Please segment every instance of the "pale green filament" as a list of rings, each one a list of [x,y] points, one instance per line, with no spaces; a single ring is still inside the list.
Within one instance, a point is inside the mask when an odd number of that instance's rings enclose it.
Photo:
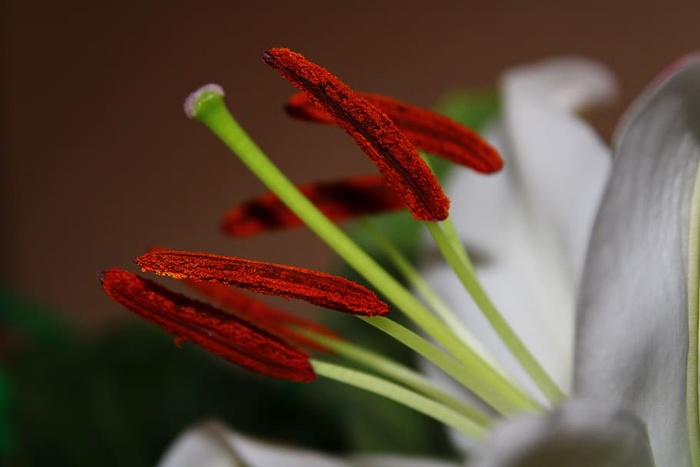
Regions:
[[[360,318],[366,322],[394,338],[428,360],[471,391],[501,414],[506,415],[521,411],[537,412],[541,408],[518,388],[511,384],[498,373],[481,361],[477,360],[466,365],[445,353],[414,332],[399,324],[387,318]]]
[[[341,356],[358,363],[390,378],[406,386],[414,389],[456,411],[476,424],[485,428],[491,425],[491,419],[478,409],[444,392],[436,387],[421,374],[397,362],[387,358],[380,354],[352,344],[348,342],[329,337],[300,327],[294,327],[295,331],[324,346]]]
[[[687,289],[688,319],[689,340],[688,345],[686,385],[686,419],[692,466],[700,467],[700,430],[699,365],[700,303],[700,165],[698,163],[692,195],[690,222],[690,228],[688,240]]]
[[[443,256],[450,265],[475,302],[503,342],[550,402],[555,403],[563,399],[565,395],[514,332],[507,322],[498,311],[482,287],[471,265],[467,255],[463,256],[456,252],[450,241],[439,224],[432,222],[425,222]]]
[[[458,233],[450,216],[442,222],[443,229],[450,244],[468,269],[474,273],[472,264],[458,234]],[[419,153],[427,165],[432,169],[431,160],[423,151]]]
[[[515,408],[531,407],[534,403],[489,365],[482,360],[443,323],[397,281],[360,248],[340,229],[317,209],[279,170],[255,144],[238,124],[226,108],[221,95],[216,92],[206,91],[198,96],[191,110],[194,117],[203,123],[217,135],[264,184],[270,189],[313,231],[330,246],[354,269],[429,335],[469,367],[478,369],[478,374],[493,385],[489,388],[489,392],[512,394],[511,406]]]
[[[448,242],[452,246],[454,251],[469,270],[475,275],[475,272],[471,261],[454,225],[454,223],[451,218],[449,218],[442,222],[442,227]]]
[[[311,359],[314,370],[318,375],[369,391],[393,400],[457,429],[472,438],[479,439],[483,438],[485,433],[484,428],[451,409],[431,399],[396,384],[369,374],[337,365]]]
[[[392,242],[388,239],[366,219],[361,219],[361,225],[372,237],[378,246],[383,250],[387,257],[412,288],[420,294],[428,305],[470,348],[495,369],[506,375],[494,358],[490,353],[456,315],[454,312],[424,279],[411,263]]]

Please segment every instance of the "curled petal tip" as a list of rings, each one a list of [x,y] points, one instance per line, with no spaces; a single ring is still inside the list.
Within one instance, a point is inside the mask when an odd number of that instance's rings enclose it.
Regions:
[[[700,50],[696,50],[685,55],[677,59],[661,71],[652,82],[649,87],[650,90],[661,85],[661,83],[678,71],[696,62],[700,61]]]
[[[201,106],[201,103],[208,98],[214,96],[221,97],[225,95],[223,88],[219,84],[210,83],[199,88],[190,94],[186,98],[183,106],[185,114],[191,119],[196,118]]]
[[[619,94],[617,81],[611,70],[599,62],[582,57],[573,55],[543,60],[534,64],[518,67],[509,71],[502,77],[502,81],[509,84],[510,88],[529,99],[535,99],[552,107],[567,111],[580,111],[607,104],[614,101]]]

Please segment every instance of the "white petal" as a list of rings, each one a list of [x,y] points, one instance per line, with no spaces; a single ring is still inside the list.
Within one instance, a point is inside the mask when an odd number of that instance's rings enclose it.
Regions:
[[[509,91],[533,101],[539,102],[544,106],[558,109],[565,112],[578,111],[600,105],[608,104],[617,97],[618,92],[616,79],[609,69],[596,62],[582,57],[570,56],[540,61],[509,70],[505,77]]]
[[[353,458],[355,465],[365,467],[456,467],[464,464],[451,463],[444,461],[437,461],[432,459],[418,458],[411,458],[392,456],[386,456],[368,455],[366,456],[357,456]]]
[[[690,466],[685,417],[686,358],[688,337],[686,299],[686,269],[689,202],[700,151],[700,56],[686,61],[684,67],[668,74],[641,98],[627,117],[619,137],[611,180],[603,200],[592,238],[582,288],[577,320],[575,392],[580,395],[623,405],[634,410],[647,424],[656,460],[660,466],[681,467]]]
[[[573,316],[576,288],[589,231],[608,170],[609,152],[589,127],[574,115],[572,107],[598,102],[613,93],[614,83],[605,69],[591,62],[571,58],[545,62],[508,72],[503,79],[504,116],[491,134],[493,142],[503,153],[507,165],[502,173],[488,177],[464,171],[456,173],[446,191],[452,200],[452,215],[460,235],[475,258],[475,266],[484,286],[498,307],[537,358],[566,391],[570,386]],[[435,257],[425,262],[426,277],[444,298],[459,312],[467,324],[497,356],[513,376],[536,393],[533,386],[443,263]]]
[[[274,467],[278,466],[291,467],[455,467],[459,464],[427,459],[421,459],[382,455],[363,455],[346,460],[285,446],[263,442],[238,434],[217,421],[208,421],[189,429],[179,436],[160,461],[157,467]]]
[[[570,401],[545,416],[524,416],[509,420],[497,427],[481,452],[469,466],[476,467],[654,467],[644,425],[631,414],[610,408],[579,401]]]
[[[319,454],[254,440],[236,433],[217,422],[204,422],[188,430],[179,436],[160,461],[158,467],[269,467],[274,466],[297,467],[347,467],[358,464],[343,461]]]

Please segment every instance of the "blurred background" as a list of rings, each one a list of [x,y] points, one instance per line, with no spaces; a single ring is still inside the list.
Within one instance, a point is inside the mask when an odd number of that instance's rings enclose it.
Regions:
[[[294,89],[260,61],[261,52],[272,46],[289,46],[333,71],[355,88],[389,95],[422,106],[430,107],[452,89],[490,89],[496,84],[500,72],[509,66],[560,54],[580,54],[603,61],[619,76],[622,92],[619,104],[596,113],[592,120],[603,136],[609,137],[621,112],[657,72],[676,57],[700,46],[700,2],[690,0],[488,1],[370,1],[338,2],[314,0],[254,2],[35,1],[3,0],[2,9],[1,238],[3,311],[36,309],[64,331],[49,331],[47,341],[90,341],[90,352],[82,346],[23,370],[7,367],[7,400],[30,407],[22,419],[50,420],[21,388],[40,388],[51,394],[51,381],[66,381],[62,387],[68,398],[70,383],[83,377],[76,367],[92,364],[75,358],[102,348],[93,366],[163,353],[184,359],[164,337],[158,350],[134,345],[128,356],[113,352],[126,346],[105,344],[120,325],[134,325],[138,321],[104,296],[95,275],[112,265],[135,270],[131,260],[150,244],[235,255],[327,270],[335,268],[330,251],[307,232],[299,231],[236,241],[221,237],[218,227],[221,216],[230,207],[263,190],[259,182],[202,126],[187,119],[181,109],[185,95],[204,83],[215,82],[226,88],[229,107],[257,142],[294,181],[301,182],[367,171],[370,165],[342,132],[288,120],[281,105]],[[131,465],[153,462],[153,454],[177,429],[178,422],[219,410],[208,406],[177,419],[148,448],[122,459]],[[16,449],[50,442],[50,428],[31,432],[24,426],[6,426]],[[0,356],[9,362],[27,340],[6,329],[0,335]],[[119,447],[129,444],[129,432],[117,423],[104,429]],[[110,413],[114,386],[102,381],[99,409]],[[75,367],[48,377],[47,361],[54,366],[63,358]],[[59,399],[45,399],[46,407],[55,408]],[[330,449],[342,450],[344,446],[331,439]],[[145,378],[146,370],[128,378]],[[220,378],[211,385],[222,389]]]

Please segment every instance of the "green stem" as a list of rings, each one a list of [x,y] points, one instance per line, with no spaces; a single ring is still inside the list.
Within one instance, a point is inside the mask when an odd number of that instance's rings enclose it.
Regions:
[[[312,359],[311,362],[315,371],[318,375],[369,391],[400,403],[459,430],[471,438],[480,439],[484,437],[484,429],[470,420],[437,402],[396,384],[366,373],[337,365]]]
[[[467,261],[456,252],[451,243],[438,223],[427,222],[425,223],[441,252],[486,318],[509,350],[551,403],[561,402],[565,395],[518,337],[494,305],[481,285],[466,255]]]
[[[410,319],[457,358],[464,361],[468,366],[474,364],[475,353],[418,300],[358,246],[340,229],[313,205],[284,175],[267,157],[238,124],[224,104],[222,94],[215,91],[206,90],[190,102],[189,113],[205,125],[224,142],[255,175],[271,190],[314,232],[354,269]],[[498,372],[482,361],[479,368],[498,376]]]
[[[295,327],[295,331],[326,347],[337,354],[360,364],[424,394],[438,402],[456,411],[476,424],[485,428],[489,427],[492,423],[491,418],[476,408],[444,392],[436,387],[422,375],[404,365],[387,358],[380,354],[352,344],[348,342],[332,338],[303,328]]]

